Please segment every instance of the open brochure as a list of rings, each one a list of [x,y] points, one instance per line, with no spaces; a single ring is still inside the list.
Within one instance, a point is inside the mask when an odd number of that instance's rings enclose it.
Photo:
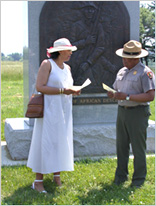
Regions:
[[[107,84],[102,83],[104,89],[108,91],[110,91],[114,93],[117,92],[115,90],[106,85]]]
[[[76,91],[77,91],[82,89],[90,84],[91,84],[91,82],[89,78],[80,86],[74,86],[74,85],[68,88]]]

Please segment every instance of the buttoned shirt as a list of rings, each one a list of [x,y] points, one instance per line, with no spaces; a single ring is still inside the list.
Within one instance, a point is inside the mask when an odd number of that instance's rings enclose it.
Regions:
[[[151,69],[140,62],[138,64],[131,69],[126,68],[128,67],[122,67],[124,68],[120,69],[118,73],[115,81],[113,85],[114,89],[119,92],[123,92],[129,94],[129,95],[134,94],[139,94],[149,92],[147,91],[155,89],[155,78],[154,74]],[[118,104],[121,106],[130,106],[147,105],[150,103],[148,102],[139,102],[123,100],[118,100]]]

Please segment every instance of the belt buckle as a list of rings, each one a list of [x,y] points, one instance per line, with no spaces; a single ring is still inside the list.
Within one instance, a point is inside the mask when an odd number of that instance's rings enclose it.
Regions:
[[[126,109],[130,108],[128,106],[124,106],[125,110]]]

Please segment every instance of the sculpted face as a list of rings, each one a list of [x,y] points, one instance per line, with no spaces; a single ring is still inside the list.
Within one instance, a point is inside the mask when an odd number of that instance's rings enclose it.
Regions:
[[[85,17],[89,19],[91,19],[93,16],[95,12],[95,8],[94,8],[90,6],[88,7],[86,7],[83,9]]]

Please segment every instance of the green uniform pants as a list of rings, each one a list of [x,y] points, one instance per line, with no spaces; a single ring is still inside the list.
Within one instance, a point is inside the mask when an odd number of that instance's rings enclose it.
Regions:
[[[142,185],[145,179],[147,171],[146,170],[146,144],[148,121],[150,115],[149,106],[139,106],[132,108],[127,108],[120,106],[118,106],[117,127],[117,137],[116,141],[117,153],[117,167],[115,177],[115,181],[119,181],[123,182],[127,180],[128,172],[128,166],[129,156],[130,144],[131,144],[134,157],[134,171],[132,180],[132,184],[135,185]]]

